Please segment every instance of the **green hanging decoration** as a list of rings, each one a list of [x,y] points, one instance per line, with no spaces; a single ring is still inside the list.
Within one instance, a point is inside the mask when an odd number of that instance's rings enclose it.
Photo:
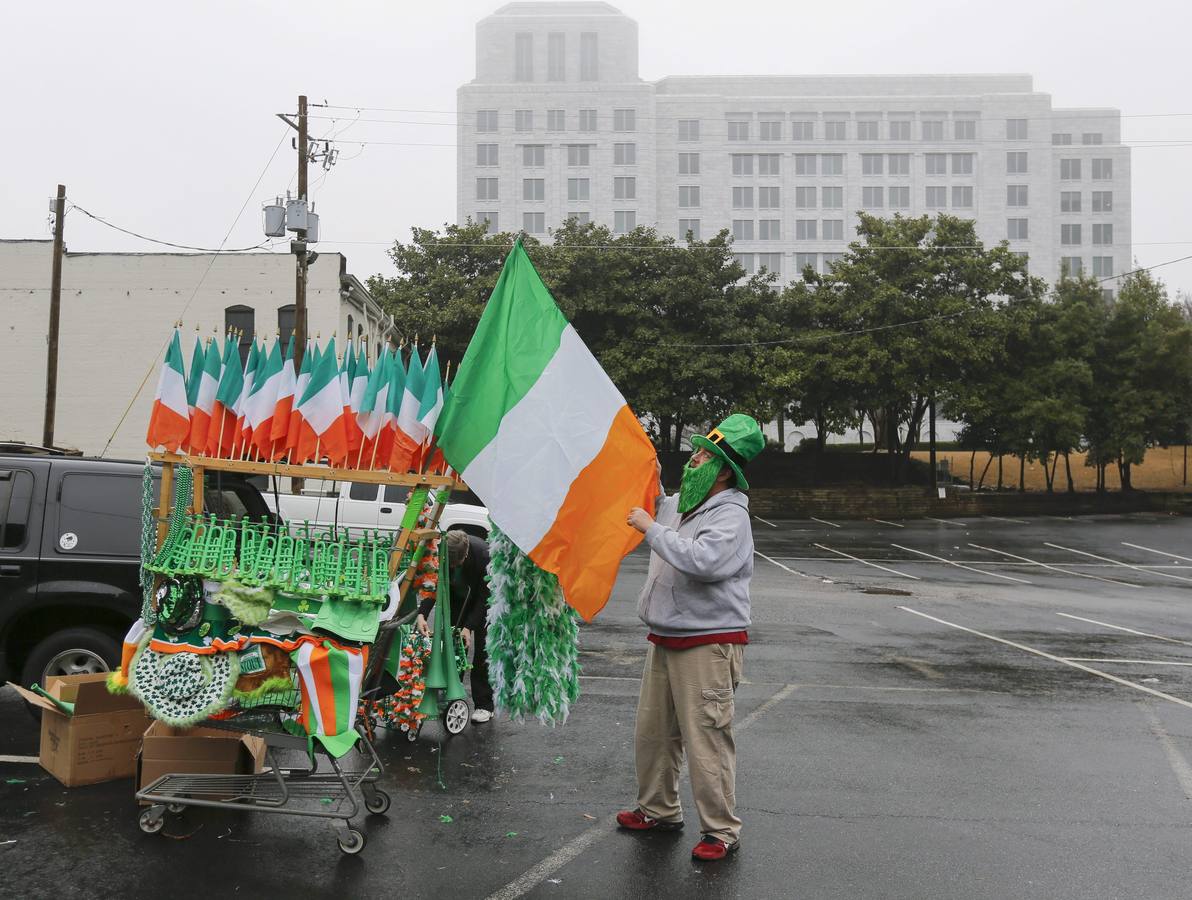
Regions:
[[[157,530],[154,518],[152,465],[147,458],[143,471],[141,553],[140,583],[142,592],[142,604],[141,619],[150,627],[157,621],[153,610],[154,574],[150,569],[155,555]]]
[[[488,614],[487,648],[489,659],[489,674],[497,707],[517,722],[532,717],[544,724],[563,724],[579,695],[578,616],[565,602],[557,577],[538,567],[493,524],[489,538],[491,560],[487,571],[491,590]]]

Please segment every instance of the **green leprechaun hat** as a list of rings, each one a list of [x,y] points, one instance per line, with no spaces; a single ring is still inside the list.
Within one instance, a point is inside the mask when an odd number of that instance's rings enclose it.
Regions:
[[[743,472],[745,465],[759,454],[766,444],[759,423],[752,417],[742,414],[732,414],[705,436],[696,435],[691,438],[692,445],[697,448],[707,450],[727,463],[736,476],[737,488],[748,491],[749,486]]]

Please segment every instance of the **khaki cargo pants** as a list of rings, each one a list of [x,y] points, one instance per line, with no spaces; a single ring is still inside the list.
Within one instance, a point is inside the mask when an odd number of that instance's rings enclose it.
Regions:
[[[743,658],[742,644],[710,644],[674,651],[650,643],[642,676],[635,730],[635,755],[639,809],[652,818],[673,821],[682,819],[679,792],[680,771],[685,749],[693,794],[699,816],[701,832],[732,843],[738,840],[742,822],[735,814],[735,743],[732,728],[735,689],[741,677]]]

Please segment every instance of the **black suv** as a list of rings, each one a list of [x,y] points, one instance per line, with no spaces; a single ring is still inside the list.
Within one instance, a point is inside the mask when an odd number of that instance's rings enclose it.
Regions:
[[[0,451],[0,683],[17,677],[23,685],[44,681],[47,675],[107,671],[119,662],[121,639],[141,609],[139,570],[144,463],[33,453]],[[205,486],[205,508],[215,514],[273,518],[257,487],[243,477],[224,473],[208,473]],[[153,467],[155,505],[160,484],[160,468]]]

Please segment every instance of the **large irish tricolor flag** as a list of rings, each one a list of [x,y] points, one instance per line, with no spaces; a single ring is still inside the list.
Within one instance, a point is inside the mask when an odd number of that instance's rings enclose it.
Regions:
[[[451,397],[438,422],[438,444],[450,464],[488,508],[492,519],[540,567],[558,575],[566,600],[589,621],[604,606],[611,592],[620,561],[643,537],[626,523],[627,512],[636,505],[651,511],[658,484],[655,452],[633,411],[557,307],[518,240],[513,247],[458,370]]]
[[[190,427],[187,381],[184,372],[184,361],[179,334],[176,329],[168,346],[159,379],[146,437],[147,444],[152,447],[160,446],[169,452],[176,452],[186,441],[189,435]]]

